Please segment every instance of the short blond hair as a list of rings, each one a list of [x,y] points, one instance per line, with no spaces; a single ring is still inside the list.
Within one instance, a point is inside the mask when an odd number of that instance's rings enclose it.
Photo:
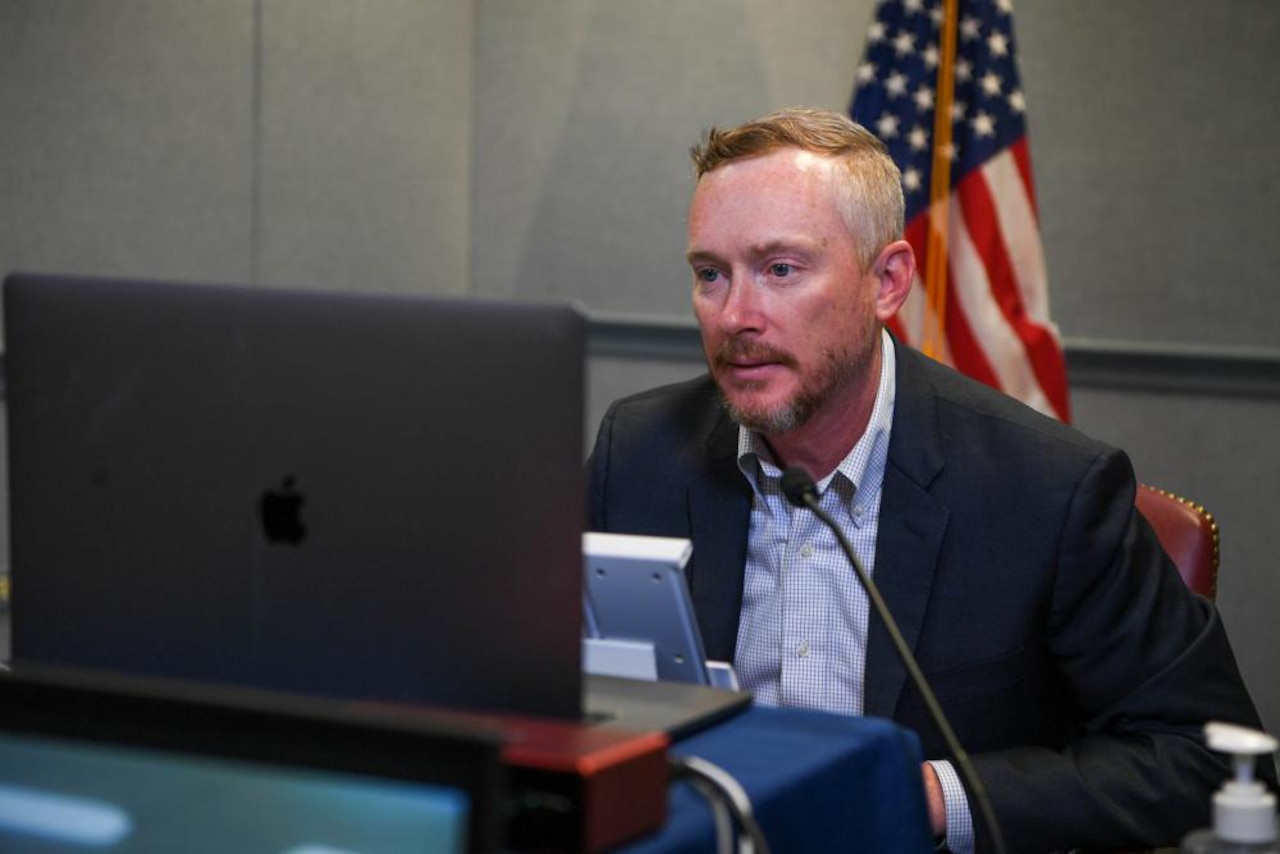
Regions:
[[[862,269],[868,269],[882,247],[903,236],[905,207],[899,170],[882,142],[869,131],[846,116],[833,111],[807,108],[788,108],[728,129],[712,127],[705,133],[702,143],[690,150],[697,179],[728,162],[764,155],[789,147],[840,160],[846,168],[833,173],[839,176],[835,189],[842,216],[853,240]]]

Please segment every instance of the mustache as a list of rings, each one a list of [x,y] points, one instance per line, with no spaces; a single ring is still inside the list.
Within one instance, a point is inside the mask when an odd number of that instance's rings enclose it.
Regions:
[[[711,360],[714,367],[726,367],[733,363],[743,361],[776,362],[788,367],[795,367],[796,361],[793,355],[786,351],[768,344],[747,339],[730,338],[723,341],[716,349]]]

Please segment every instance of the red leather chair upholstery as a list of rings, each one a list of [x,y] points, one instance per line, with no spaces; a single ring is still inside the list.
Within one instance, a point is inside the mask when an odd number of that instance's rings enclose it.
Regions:
[[[1215,596],[1219,561],[1219,528],[1213,517],[1203,506],[1164,490],[1144,484],[1139,484],[1135,502],[1137,508],[1152,526],[1161,544],[1173,561],[1187,586],[1195,592],[1212,600]]]

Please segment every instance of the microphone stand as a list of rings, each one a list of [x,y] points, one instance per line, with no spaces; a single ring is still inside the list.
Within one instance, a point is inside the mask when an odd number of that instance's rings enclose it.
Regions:
[[[931,716],[956,761],[991,835],[996,853],[1005,854],[1004,842],[984,785],[974,769],[967,753],[959,741],[875,584],[865,570],[851,545],[834,519],[820,507],[815,481],[806,469],[793,465],[785,471],[783,477],[783,492],[793,505],[808,507],[836,536],[842,549],[853,567],[860,582],[877,613],[885,625],[898,655],[923,699]]]

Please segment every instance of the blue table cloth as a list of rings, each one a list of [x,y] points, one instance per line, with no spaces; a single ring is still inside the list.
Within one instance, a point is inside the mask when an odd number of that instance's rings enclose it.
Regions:
[[[835,715],[802,710],[753,707],[743,714],[674,744],[672,754],[699,757],[727,771],[745,788],[773,854],[833,852],[869,852],[903,854],[932,851],[920,766],[920,750],[917,736],[886,720]],[[670,786],[668,822],[661,832],[622,848],[628,854],[715,852],[714,818],[706,799],[688,783],[678,782]]]

